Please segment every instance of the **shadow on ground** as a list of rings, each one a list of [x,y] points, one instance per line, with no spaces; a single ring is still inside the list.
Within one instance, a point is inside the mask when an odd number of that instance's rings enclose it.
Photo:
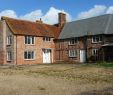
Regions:
[[[113,86],[111,87],[109,87],[102,90],[95,90],[87,92],[83,92],[79,94],[82,95],[113,95]]]

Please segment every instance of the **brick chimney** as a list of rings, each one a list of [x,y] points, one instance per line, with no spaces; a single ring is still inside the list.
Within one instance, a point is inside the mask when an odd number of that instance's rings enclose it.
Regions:
[[[42,24],[43,22],[41,18],[39,19],[41,20],[36,20],[36,23]]]
[[[58,16],[59,22],[59,27],[61,27],[62,28],[66,22],[66,14],[62,13],[60,13],[58,14],[59,18]]]

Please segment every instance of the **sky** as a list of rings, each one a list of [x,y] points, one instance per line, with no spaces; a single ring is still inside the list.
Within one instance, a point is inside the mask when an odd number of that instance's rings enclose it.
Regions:
[[[67,16],[67,21],[72,21],[76,20],[83,19],[100,15],[107,14],[113,14],[113,0],[1,0],[0,5],[0,17],[3,16],[5,16],[13,18],[28,20],[33,21],[39,20],[41,17],[44,23],[53,24],[54,24],[58,22],[58,13],[61,12],[65,13]]]

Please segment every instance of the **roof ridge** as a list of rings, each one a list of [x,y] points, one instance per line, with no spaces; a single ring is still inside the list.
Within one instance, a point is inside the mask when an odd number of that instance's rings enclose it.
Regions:
[[[43,25],[47,25],[57,28],[59,28],[55,26],[50,24],[44,23],[38,23],[34,21],[27,20],[15,18],[5,17],[7,16],[2,16],[1,19],[7,20],[7,19],[20,21],[32,23]]]
[[[113,15],[109,15],[108,21],[106,26],[104,34],[105,33],[106,34],[107,33],[111,22],[112,16]]]
[[[73,20],[75,21],[67,22],[66,24],[77,22],[85,20],[87,20],[95,18],[104,16],[108,16],[113,15],[113,14],[102,14],[104,15],[100,15],[92,17],[80,19]]]

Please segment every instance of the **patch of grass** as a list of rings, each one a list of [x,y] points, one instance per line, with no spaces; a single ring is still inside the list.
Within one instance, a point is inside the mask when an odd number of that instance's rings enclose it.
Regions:
[[[108,67],[113,67],[113,63],[103,62],[99,62],[101,63],[96,63],[97,66]]]

